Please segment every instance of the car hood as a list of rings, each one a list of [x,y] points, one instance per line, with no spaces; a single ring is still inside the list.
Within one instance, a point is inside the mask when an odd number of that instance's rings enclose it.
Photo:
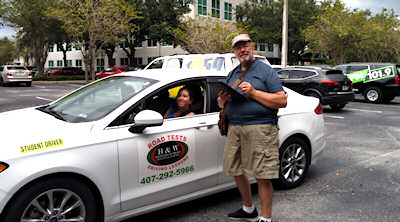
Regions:
[[[76,143],[89,134],[93,123],[71,123],[65,122],[34,108],[28,108],[8,112],[0,113],[0,134],[1,136],[0,157],[2,161],[23,156],[39,154],[39,153],[56,151],[77,145]]]

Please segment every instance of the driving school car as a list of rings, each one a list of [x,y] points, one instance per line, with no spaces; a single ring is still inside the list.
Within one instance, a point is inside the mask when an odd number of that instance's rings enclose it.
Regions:
[[[0,133],[2,137],[0,149],[0,221],[87,221],[118,221],[235,187],[234,178],[222,175],[222,156],[226,137],[221,137],[217,126],[219,111],[217,104],[217,90],[212,83],[225,81],[225,75],[221,72],[210,72],[198,70],[145,70],[113,75],[91,83],[47,105],[0,113]],[[280,166],[280,178],[274,181],[275,185],[285,188],[292,188],[301,184],[311,163],[315,162],[322,153],[325,146],[324,124],[321,106],[318,99],[301,95],[285,87],[288,99],[287,107],[279,110]],[[163,119],[163,115],[175,99],[169,95],[169,90],[181,86],[185,86],[193,91],[193,109],[196,115],[170,119]]]

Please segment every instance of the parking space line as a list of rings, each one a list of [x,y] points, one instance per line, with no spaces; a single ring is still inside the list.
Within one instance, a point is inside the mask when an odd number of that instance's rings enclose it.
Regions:
[[[34,97],[41,100],[50,101],[54,101],[51,99],[49,99],[41,97]]]
[[[338,119],[343,119],[345,118],[341,116],[327,115],[325,114],[322,116],[327,117]]]
[[[380,113],[384,113],[382,111],[372,110],[361,109],[351,108],[344,108],[347,110],[359,111],[364,112]]]

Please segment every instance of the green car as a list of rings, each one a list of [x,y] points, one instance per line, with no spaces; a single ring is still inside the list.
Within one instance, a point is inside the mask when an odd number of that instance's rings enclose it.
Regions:
[[[395,97],[400,95],[400,84],[399,79],[400,65],[391,63],[349,63],[347,64],[342,64],[335,67],[334,68],[342,71],[353,83],[353,90],[357,93],[362,94],[367,102],[375,103],[388,102],[392,101]]]

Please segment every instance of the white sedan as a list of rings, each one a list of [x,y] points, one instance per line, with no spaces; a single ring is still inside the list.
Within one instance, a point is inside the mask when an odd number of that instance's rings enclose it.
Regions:
[[[226,137],[219,136],[218,123],[217,89],[209,85],[213,82],[225,80],[225,74],[195,70],[146,70],[114,75],[89,84],[47,105],[7,112],[0,114],[0,203],[1,221],[118,221],[235,187],[233,178],[222,174],[222,156]],[[282,188],[292,188],[300,185],[307,173],[309,165],[317,160],[322,153],[325,145],[324,123],[321,106],[316,98],[302,96],[289,89],[285,88],[288,98],[288,107],[279,110],[280,165],[280,179],[273,182]],[[177,88],[183,86],[191,88],[194,93],[193,109],[196,115],[171,119],[163,119],[163,115],[174,99],[173,95]]]

